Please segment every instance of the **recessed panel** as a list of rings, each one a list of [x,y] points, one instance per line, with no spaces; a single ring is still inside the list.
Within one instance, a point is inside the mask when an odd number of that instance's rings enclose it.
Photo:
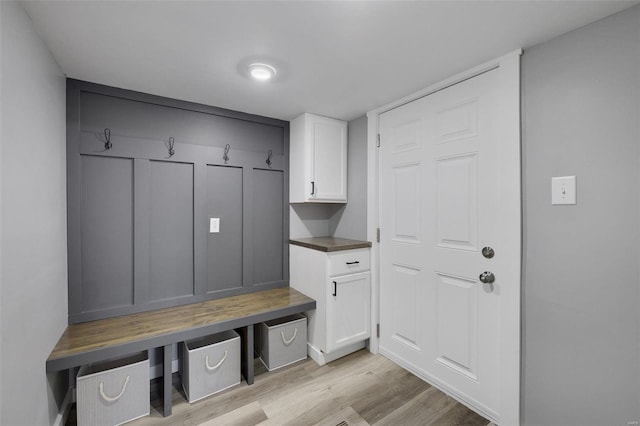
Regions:
[[[466,155],[437,160],[437,177],[436,181],[437,189],[437,246],[469,250],[475,250],[477,245],[478,219],[478,197],[477,154]]]
[[[392,282],[393,289],[392,314],[393,321],[391,333],[392,337],[401,343],[415,350],[420,350],[420,333],[422,329],[421,318],[420,287],[421,269],[394,264],[392,266],[393,279]]]
[[[436,139],[438,144],[445,143],[477,136],[478,125],[477,100],[474,99],[451,107],[439,110],[436,114]]]
[[[394,153],[417,149],[420,147],[420,122],[419,118],[414,120],[401,124],[393,128],[393,149]]]
[[[243,282],[243,168],[219,166],[207,166],[207,216],[209,224],[211,218],[217,219],[217,232],[207,232],[207,291],[211,292],[242,287]]]
[[[393,239],[397,241],[401,241],[417,243],[420,241],[421,227],[421,213],[420,209],[421,193],[421,175],[420,164],[408,164],[410,165],[394,166],[392,170],[393,182],[393,194],[394,198],[393,211],[394,216],[393,221],[394,226],[393,233]]]
[[[193,222],[193,164],[153,161],[150,164],[150,218],[149,222],[150,234],[150,300],[155,301],[193,295],[194,291],[193,269],[194,265]]]
[[[271,170],[253,169],[253,254],[254,258],[253,265],[254,279],[253,284],[260,284],[284,280],[283,268],[283,252],[284,248],[283,227],[283,193],[284,177],[281,171]]]
[[[133,305],[133,159],[96,156],[81,156],[82,178],[81,242],[82,246],[82,311],[91,311]]]
[[[442,274],[436,274],[436,322],[437,334],[436,353],[438,362],[442,363],[471,378],[476,379],[478,326],[477,312],[478,294],[477,296],[478,285],[474,281]]]

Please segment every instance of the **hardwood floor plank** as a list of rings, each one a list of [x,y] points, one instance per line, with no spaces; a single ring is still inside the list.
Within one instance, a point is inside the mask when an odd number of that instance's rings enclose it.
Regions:
[[[253,426],[267,419],[266,415],[257,401],[249,404],[232,411],[201,424],[201,426]]]
[[[320,400],[314,400],[314,396],[310,395],[309,398],[305,397],[302,399],[304,400],[295,411],[290,411],[286,410],[278,412],[276,416],[270,416],[269,420],[259,424],[259,426],[289,426],[312,425],[320,422],[327,418],[327,416],[341,411],[345,408],[338,401],[327,396]]]
[[[336,426],[342,422],[346,422],[350,426],[371,426],[351,407],[347,407],[339,411],[330,414],[320,422],[313,424],[313,426]]]
[[[155,396],[151,415],[127,424],[132,426],[153,425],[215,426],[229,424],[271,426],[335,426],[343,422],[350,426],[384,425],[401,426],[427,426],[432,425],[487,426],[488,421],[387,359],[363,350],[324,366],[319,366],[309,359],[269,373],[257,362],[255,382],[251,387],[243,383],[235,387],[192,404],[188,403],[179,389],[179,382],[174,381],[173,400],[173,416],[162,418],[162,399]]]
[[[377,426],[418,425],[437,425],[436,420],[458,403],[443,393],[432,387],[430,387],[412,399],[408,401],[402,406],[380,420],[373,424]]]
[[[461,404],[455,404],[446,412],[434,420],[434,424],[448,425],[453,426],[482,425],[486,425],[487,421],[486,419]]]

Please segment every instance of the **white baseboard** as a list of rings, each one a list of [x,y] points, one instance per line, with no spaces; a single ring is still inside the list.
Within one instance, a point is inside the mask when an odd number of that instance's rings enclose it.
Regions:
[[[59,411],[53,424],[53,426],[63,426],[65,425],[70,412],[73,402],[73,396],[75,388],[68,388],[67,392],[64,398]]]
[[[363,348],[366,346],[366,341],[361,341],[349,345],[345,347],[330,353],[325,353],[311,345],[310,343],[307,343],[308,350],[308,354],[314,361],[320,365],[325,365],[325,364],[333,361]]]

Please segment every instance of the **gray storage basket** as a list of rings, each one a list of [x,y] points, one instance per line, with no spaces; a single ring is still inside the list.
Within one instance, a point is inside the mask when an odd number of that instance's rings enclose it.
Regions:
[[[191,403],[240,383],[241,379],[241,358],[240,337],[235,331],[232,330],[182,343],[182,382],[188,401]]]
[[[297,314],[265,322],[260,324],[259,352],[260,358],[269,371],[306,359],[307,355],[307,318],[303,315]]]
[[[149,361],[147,351],[123,358],[81,366],[77,376],[77,425],[105,426],[117,425],[148,415],[150,411],[150,390]]]

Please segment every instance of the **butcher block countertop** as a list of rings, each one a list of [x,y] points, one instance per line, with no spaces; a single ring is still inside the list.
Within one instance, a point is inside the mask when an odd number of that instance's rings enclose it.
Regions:
[[[326,252],[331,252],[363,248],[368,248],[372,246],[372,242],[366,241],[356,240],[332,237],[313,237],[311,238],[302,238],[290,239],[290,244],[296,245],[315,250]]]

